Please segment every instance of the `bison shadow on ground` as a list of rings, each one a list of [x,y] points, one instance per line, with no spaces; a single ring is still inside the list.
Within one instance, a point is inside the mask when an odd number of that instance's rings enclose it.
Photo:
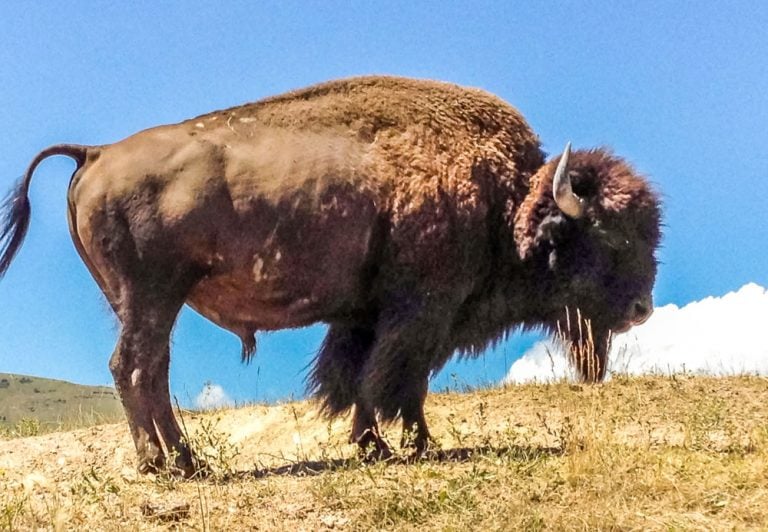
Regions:
[[[425,463],[440,464],[469,462],[480,457],[500,457],[512,462],[524,463],[529,462],[534,462],[543,458],[562,455],[563,449],[556,447],[528,446],[515,446],[502,447],[482,446],[429,450],[419,457],[409,456],[393,456],[384,460],[362,460],[354,458],[342,459],[314,460],[305,460],[295,461],[283,465],[237,472],[232,475],[230,479],[262,478],[270,476],[289,476],[298,477],[313,476],[328,471],[337,471],[350,469],[375,463],[383,462],[389,465],[410,465],[416,463]]]

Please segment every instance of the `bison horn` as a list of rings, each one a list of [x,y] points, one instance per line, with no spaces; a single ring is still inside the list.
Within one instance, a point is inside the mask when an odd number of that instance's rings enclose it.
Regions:
[[[553,193],[556,204],[564,214],[575,219],[581,218],[584,214],[585,206],[585,201],[573,192],[571,181],[568,170],[568,165],[572,143],[568,142],[558,164],[553,181]]]

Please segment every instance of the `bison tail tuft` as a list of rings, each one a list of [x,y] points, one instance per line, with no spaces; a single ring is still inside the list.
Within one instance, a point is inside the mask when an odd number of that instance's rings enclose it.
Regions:
[[[0,279],[4,275],[19,250],[28,230],[31,211],[27,190],[26,176],[19,179],[4,201],[1,208],[0,231]]]

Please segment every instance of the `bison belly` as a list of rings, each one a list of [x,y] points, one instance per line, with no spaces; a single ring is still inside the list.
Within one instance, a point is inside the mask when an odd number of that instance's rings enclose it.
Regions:
[[[372,269],[375,230],[378,218],[373,200],[357,190],[328,190],[324,193],[310,195],[298,190],[277,202],[258,197],[247,199],[248,208],[239,207],[236,225],[227,227],[220,227],[216,246],[208,256],[210,271],[193,289],[188,299],[190,306],[212,321],[242,337],[259,330],[271,330],[303,326],[319,321],[328,321],[362,311]]]

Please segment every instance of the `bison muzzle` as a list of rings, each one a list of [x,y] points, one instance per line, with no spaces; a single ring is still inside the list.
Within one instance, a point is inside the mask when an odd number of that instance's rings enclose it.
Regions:
[[[67,192],[69,223],[74,245],[121,322],[119,338],[109,364],[126,414],[143,472],[170,465],[189,477],[196,467],[173,413],[169,396],[169,334],[184,303],[242,339],[245,360],[255,351],[254,332],[326,323],[329,329],[309,375],[309,384],[329,416],[354,409],[351,440],[383,457],[390,453],[376,423],[400,418],[417,452],[428,446],[429,435],[423,409],[429,378],[455,353],[474,355],[518,328],[537,328],[560,333],[569,344],[572,361],[584,381],[603,379],[611,334],[645,320],[652,310],[651,293],[656,271],[655,251],[660,239],[660,204],[656,192],[623,160],[604,149],[569,151],[547,162],[538,139],[515,108],[483,91],[437,82],[385,77],[364,77],[326,83],[170,125],[145,130],[114,144],[99,146],[56,145],[38,154],[6,203],[0,260],[0,275],[5,272],[24,239],[30,216],[28,189],[36,165],[50,155],[67,155],[78,163]]]

